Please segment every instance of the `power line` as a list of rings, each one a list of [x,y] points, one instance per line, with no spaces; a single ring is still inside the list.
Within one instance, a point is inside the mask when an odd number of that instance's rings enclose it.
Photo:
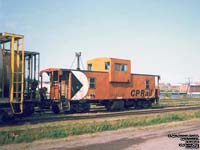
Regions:
[[[70,67],[71,70],[76,59],[76,57],[75,57]]]

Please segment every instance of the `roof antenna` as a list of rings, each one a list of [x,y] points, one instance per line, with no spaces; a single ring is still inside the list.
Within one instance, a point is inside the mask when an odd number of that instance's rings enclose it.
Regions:
[[[77,70],[80,70],[80,62],[81,52],[76,52],[75,55],[76,53],[77,61]]]

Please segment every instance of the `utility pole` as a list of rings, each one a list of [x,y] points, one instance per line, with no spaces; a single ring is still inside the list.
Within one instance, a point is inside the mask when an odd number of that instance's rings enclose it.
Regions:
[[[191,78],[192,77],[189,77],[185,78],[189,81],[185,83],[188,83],[186,84],[187,86],[187,90],[186,91],[188,95],[189,93],[190,96],[188,97],[191,97],[191,94],[189,91],[190,90]]]
[[[80,70],[80,62],[81,52],[76,52],[75,55],[76,53],[77,63],[77,70]]]

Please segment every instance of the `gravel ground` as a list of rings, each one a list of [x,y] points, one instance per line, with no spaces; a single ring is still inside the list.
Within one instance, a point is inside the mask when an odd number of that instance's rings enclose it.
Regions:
[[[113,131],[101,132],[103,133],[90,134],[75,136],[59,139],[48,139],[37,141],[30,143],[14,144],[1,146],[0,149],[3,150],[62,150],[134,150],[146,150],[150,149],[157,150],[183,150],[187,149],[183,147],[179,147],[179,144],[185,143],[185,141],[181,141],[180,138],[181,137],[171,138],[168,137],[169,134],[180,135],[189,135],[196,134],[200,137],[200,120],[191,120],[189,121],[179,122],[162,124],[154,126],[134,128],[130,128]],[[199,142],[199,139],[195,141]],[[190,149],[192,148],[187,148]]]

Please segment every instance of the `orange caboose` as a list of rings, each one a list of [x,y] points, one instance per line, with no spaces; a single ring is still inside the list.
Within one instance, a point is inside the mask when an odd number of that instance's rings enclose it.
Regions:
[[[87,70],[82,70],[60,69],[52,68],[41,71],[41,76],[44,71],[50,76],[50,96],[49,98],[52,102],[52,107],[54,112],[57,113],[62,109],[66,111],[73,111],[77,112],[88,111],[91,103],[100,105],[104,105],[108,110],[115,110],[122,109],[130,107],[136,107],[145,108],[150,107],[153,103],[158,101],[159,97],[159,83],[160,75],[134,74],[131,73],[131,64],[130,60],[119,59],[113,58],[97,58],[87,61]]]

